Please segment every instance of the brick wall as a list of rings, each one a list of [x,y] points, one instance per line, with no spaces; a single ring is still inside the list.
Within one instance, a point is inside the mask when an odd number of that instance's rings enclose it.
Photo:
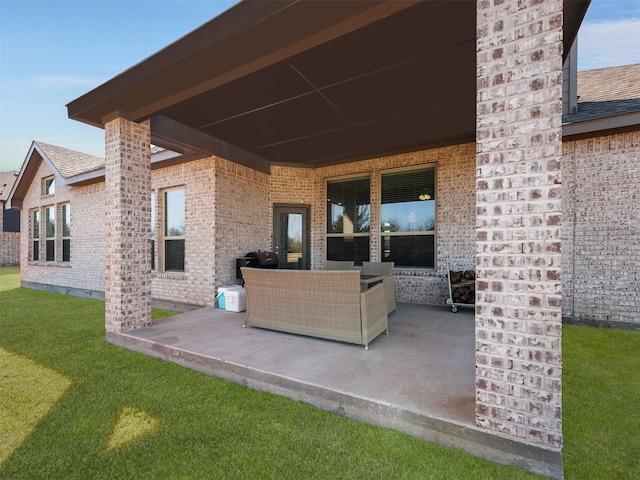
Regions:
[[[45,162],[41,162],[30,188],[24,200],[21,215],[21,232],[20,249],[21,281],[26,284],[39,284],[82,289],[92,291],[104,291],[104,238],[105,234],[104,221],[104,182],[82,187],[74,188],[57,184],[54,195],[41,195],[41,179],[54,175]],[[40,243],[44,243],[44,207],[55,205],[57,222],[56,239],[58,253],[56,262],[46,262],[43,252],[38,262],[31,262],[32,249],[31,244],[33,228],[32,221],[32,209],[41,208],[41,223],[42,227]],[[68,201],[71,206],[71,258],[69,263],[62,263],[59,255],[61,242],[60,213],[60,206]]]
[[[377,198],[379,172],[388,168],[435,163],[437,167],[437,270],[396,270],[398,301],[443,305],[448,294],[446,280],[446,261],[462,267],[475,265],[475,144],[466,144],[323,168],[317,170],[273,166],[271,176],[220,159],[210,158],[152,171],[152,190],[160,195],[163,189],[185,184],[187,200],[186,274],[152,273],[152,298],[204,305],[214,304],[216,287],[236,283],[234,258],[257,249],[272,250],[272,204],[311,205],[312,268],[324,268],[325,184],[327,178],[367,172],[372,174],[372,195]],[[562,203],[563,315],[570,318],[638,323],[640,299],[632,287],[640,275],[635,260],[639,255],[637,201],[634,189],[639,182],[640,133],[636,132],[565,143],[563,147],[563,188]],[[42,163],[24,203],[21,219],[22,236],[12,234],[20,244],[22,281],[103,292],[105,271],[104,182],[76,188],[58,186],[55,196],[42,197],[39,182],[53,173]],[[29,262],[31,208],[71,202],[72,252],[70,265]],[[159,201],[156,231],[161,232],[162,210]],[[377,257],[377,242],[372,241],[372,258]]]
[[[200,160],[159,169],[152,171],[152,190],[156,195],[156,270],[152,274],[152,298],[201,305],[212,305],[215,298],[214,276],[215,272],[214,256],[215,232],[213,223],[214,201],[214,158],[207,158]],[[162,197],[165,189],[181,186],[185,188],[185,272],[162,272],[162,244],[164,210]]]
[[[478,0],[477,5],[477,256],[476,327],[476,421],[479,426],[508,437],[556,451],[562,449],[561,264],[561,187],[560,166],[562,154],[561,122],[562,98],[562,0]]]
[[[155,271],[151,274],[152,298],[198,305],[214,305],[217,286],[239,283],[235,276],[235,258],[257,249],[271,249],[270,235],[271,223],[269,203],[269,178],[266,174],[212,157],[155,170],[152,173],[151,191],[157,194],[156,231],[161,242],[163,211],[161,197],[164,189],[185,186],[186,213],[185,273]],[[43,161],[25,199],[20,229],[26,233],[20,237],[21,249],[22,281],[29,285],[53,286],[100,292],[105,290],[105,182],[79,187],[57,187],[55,195],[42,197],[40,186],[42,179],[54,174]],[[31,208],[58,205],[67,202],[71,203],[71,263],[30,262],[31,226]],[[160,265],[161,246],[156,247],[156,265]]]
[[[562,181],[562,312],[564,316],[586,319],[639,322],[640,298],[632,287],[640,274],[635,261],[639,254],[637,199],[634,190],[639,183],[640,132],[564,143],[563,148]],[[396,270],[398,301],[443,305],[448,294],[445,276],[447,260],[454,266],[475,267],[476,229],[475,144],[466,144],[365,161],[349,163],[315,170],[273,166],[271,176],[270,203],[311,205],[312,269],[323,268],[325,251],[325,183],[327,178],[362,173],[372,174],[372,197],[377,197],[377,175],[381,170],[403,166],[435,163],[437,167],[438,196],[437,201],[437,271],[413,270]],[[561,180],[558,171],[547,172],[553,185]],[[574,238],[574,217],[578,219],[578,237]],[[581,277],[574,292],[574,273]],[[531,186],[514,184],[517,189],[529,190]],[[541,222],[540,216],[533,216],[530,222]],[[372,248],[372,258],[378,255],[377,248]]]
[[[287,167],[272,167],[270,189],[271,203],[302,204],[311,205],[311,269],[323,268],[325,261],[325,235],[326,179],[349,175],[365,173],[370,174],[371,184],[372,212],[379,211],[380,173],[386,170],[405,166],[436,165],[437,194],[437,269],[432,270],[416,269],[395,269],[397,299],[401,302],[444,305],[448,294],[446,278],[446,262],[459,266],[471,266],[475,264],[475,152],[474,143],[427,150],[405,154],[314,169],[299,169]],[[370,258],[374,261],[379,258],[379,221],[377,213],[371,220]]]
[[[212,157],[152,171],[152,190],[157,193],[157,205],[156,230],[161,236],[163,214],[161,197],[163,189],[184,186],[186,198],[185,251],[185,273],[159,272],[153,272],[153,298],[199,305],[214,305],[217,287],[240,283],[236,278],[235,259],[257,249],[270,250],[269,234],[271,221],[268,199],[268,175],[216,157]],[[156,264],[161,266],[161,259],[157,259]],[[161,246],[156,251],[161,252]]]
[[[215,190],[215,213],[214,217],[215,237],[215,261],[216,265],[215,280],[217,286],[235,284],[239,282],[236,278],[235,259],[255,250],[272,250],[272,243],[269,236],[272,228],[272,219],[269,201],[269,175],[219,158],[216,161]]]
[[[563,315],[573,320],[588,321],[595,323],[619,322],[640,324],[640,293],[636,287],[640,282],[640,269],[638,263],[640,256],[640,217],[638,211],[640,176],[640,132],[621,134],[567,142],[563,146]]]
[[[161,197],[163,189],[185,185],[186,201],[186,231],[185,274],[152,272],[152,298],[211,306],[215,301],[215,287],[236,283],[234,258],[258,249],[272,250],[272,204],[298,204],[311,206],[312,269],[324,267],[325,178],[365,172],[372,174],[372,197],[378,197],[379,171],[404,166],[436,163],[437,167],[438,197],[437,230],[438,270],[397,270],[398,301],[443,305],[448,294],[445,277],[445,262],[449,260],[458,265],[473,265],[475,245],[475,152],[473,143],[347,164],[317,170],[274,166],[270,176],[221,159],[209,158],[152,171],[152,190],[157,196],[156,232],[161,233],[163,215]],[[44,202],[72,202],[72,260],[69,267],[27,264],[24,275],[25,281],[100,291],[104,291],[104,182],[76,188],[58,187],[55,198]],[[39,181],[51,173],[44,164],[30,192],[30,205],[41,203]],[[22,229],[28,228],[30,206],[24,209]],[[378,242],[372,237],[372,259],[378,256]],[[26,235],[23,250],[28,251],[29,240]]]
[[[316,174],[313,169],[285,167],[281,166],[271,166],[269,196],[269,214],[272,218],[273,212],[273,204],[280,204],[310,206],[310,224],[313,224],[313,219],[319,215],[324,218],[323,204],[317,205],[317,199],[315,181]],[[311,268],[316,269],[320,268],[314,262],[318,261],[317,255],[312,255],[311,262]],[[269,238],[270,244],[273,245],[273,221],[270,222]],[[318,248],[316,239],[316,244],[311,244],[311,251],[315,252],[316,247]],[[311,238],[318,237],[311,231]]]

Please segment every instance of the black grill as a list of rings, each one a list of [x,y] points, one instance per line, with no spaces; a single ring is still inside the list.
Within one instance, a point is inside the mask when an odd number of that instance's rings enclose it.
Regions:
[[[255,268],[278,268],[278,260],[275,252],[263,251],[257,250],[259,251],[249,252],[244,257],[236,258],[236,275],[237,279],[242,279],[242,276],[240,268],[244,266]]]
[[[249,252],[244,257],[248,259],[246,265],[246,266],[256,268],[278,268],[278,260],[276,255],[274,252],[262,251],[256,251],[254,252]]]

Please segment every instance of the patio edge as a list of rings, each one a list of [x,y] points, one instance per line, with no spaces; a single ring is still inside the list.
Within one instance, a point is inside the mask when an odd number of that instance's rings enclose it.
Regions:
[[[563,479],[563,467],[562,452],[524,444],[483,431],[473,425],[447,421],[398,407],[392,404],[386,404],[355,396],[239,364],[142,339],[132,335],[106,332],[106,341],[111,344],[178,364],[184,367],[217,377],[257,390],[269,392],[307,403],[324,410],[359,421],[386,428],[390,428],[442,446],[461,450],[478,457],[500,464],[517,467],[527,471],[556,479]]]

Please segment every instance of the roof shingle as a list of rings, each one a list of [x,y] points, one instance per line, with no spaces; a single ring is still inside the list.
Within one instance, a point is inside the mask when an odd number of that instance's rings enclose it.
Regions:
[[[632,65],[604,68],[578,72],[577,82],[578,94],[578,109],[577,113],[564,116],[562,120],[566,123],[572,123],[593,120],[640,111],[640,64],[632,64]]]
[[[14,171],[7,172],[0,172],[0,201],[6,201],[13,186],[17,178],[18,172]]]
[[[66,179],[81,174],[90,172],[104,168],[105,164],[104,158],[72,150],[57,146],[51,145],[38,141],[35,142],[42,151],[53,164],[62,177]]]

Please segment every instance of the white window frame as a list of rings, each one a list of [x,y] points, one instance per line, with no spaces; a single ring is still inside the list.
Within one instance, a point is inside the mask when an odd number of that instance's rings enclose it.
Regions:
[[[69,202],[60,204],[60,217],[61,245],[60,258],[63,263],[69,263],[71,259],[71,206]],[[64,245],[65,241],[69,241],[69,258],[65,260],[64,257]],[[65,218],[68,222],[68,231],[66,232],[65,223]],[[64,214],[66,209],[66,215]],[[68,233],[67,235],[64,233]]]
[[[30,261],[35,262],[39,262],[41,255],[41,237],[42,215],[41,210],[39,207],[31,210],[30,221],[31,234]],[[35,225],[36,221],[36,215],[38,226]]]
[[[42,180],[42,194],[43,196],[47,196],[54,195],[55,193],[55,177],[56,176],[53,175],[45,177]]]
[[[185,185],[168,188],[162,190],[163,215],[162,236],[163,240],[162,245],[163,250],[162,255],[163,261],[162,266],[164,272],[175,273],[184,273],[186,269],[186,209],[187,211],[186,201],[187,195],[186,186]],[[174,191],[180,191],[180,190],[184,192],[184,223],[182,235],[170,235],[167,231],[167,216],[169,213],[167,202],[167,194]],[[180,269],[171,269],[167,268],[167,242],[176,241],[178,240],[184,241],[183,242],[184,249],[182,263],[184,268]]]
[[[157,233],[157,224],[156,226],[157,218],[157,193],[153,191],[150,196],[151,222],[150,238],[151,244],[151,271],[157,271],[158,264],[156,255],[158,250]]]
[[[56,205],[48,205],[44,207],[45,215],[44,214],[45,220],[45,262],[56,262],[56,234],[57,230],[56,219]],[[49,251],[48,246],[49,242],[53,242],[53,257],[51,260],[48,255]],[[52,224],[53,228],[52,235],[49,235],[49,225]],[[51,212],[53,216],[51,219],[49,212]]]

